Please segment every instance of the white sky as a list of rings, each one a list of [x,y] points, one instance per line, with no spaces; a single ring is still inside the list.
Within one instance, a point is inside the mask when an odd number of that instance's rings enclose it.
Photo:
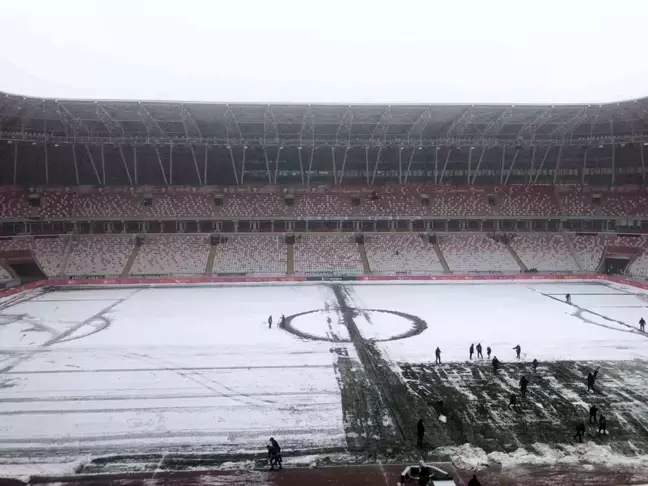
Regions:
[[[46,97],[279,102],[452,103],[551,103],[619,101],[648,95],[648,39],[645,28],[648,15],[648,0],[271,0],[2,0],[0,8],[0,91]]]

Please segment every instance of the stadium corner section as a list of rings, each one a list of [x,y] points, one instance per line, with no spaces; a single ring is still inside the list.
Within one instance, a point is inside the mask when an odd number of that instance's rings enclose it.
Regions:
[[[428,276],[383,275],[379,276],[341,276],[337,277],[325,276],[259,277],[190,277],[176,278],[172,277],[154,278],[109,278],[87,279],[52,279],[38,281],[4,290],[0,292],[0,299],[12,296],[22,292],[39,288],[74,287],[88,287],[99,286],[103,287],[138,286],[214,285],[220,284],[273,283],[330,282],[420,282],[452,282],[491,281],[511,282],[520,281],[607,281],[648,290],[648,283],[643,283],[620,277],[598,274],[530,274],[508,275],[450,275]]]

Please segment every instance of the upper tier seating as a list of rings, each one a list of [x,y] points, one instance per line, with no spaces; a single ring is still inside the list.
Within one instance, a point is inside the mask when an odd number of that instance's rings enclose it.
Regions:
[[[457,273],[497,271],[502,272],[520,272],[521,269],[504,244],[498,242],[486,235],[480,234],[439,236],[439,244],[450,270]]]
[[[562,234],[554,235],[519,235],[513,238],[511,245],[521,259],[530,270],[534,268],[540,271],[565,271],[578,272],[579,270],[577,263],[571,254],[565,242]]]
[[[145,244],[141,246],[130,273],[132,276],[143,275],[204,275],[209,251],[208,238],[204,235],[165,235],[163,236],[151,236],[146,239]]]
[[[277,236],[228,236],[227,242],[219,244],[216,249],[213,271],[214,275],[222,273],[232,273],[265,276],[285,276],[287,271],[287,247],[283,235]]]
[[[7,219],[16,218],[24,218],[27,214],[27,207],[24,194],[16,192],[0,192],[0,217]]]
[[[359,251],[352,235],[319,236],[311,235],[298,236],[294,246],[295,269],[296,273],[304,274],[313,273],[324,273],[363,274],[363,267],[360,257]]]
[[[406,272],[412,274],[435,274],[443,273],[443,268],[431,244],[425,239],[417,235],[407,234],[398,234],[396,235],[365,235],[365,241],[364,245],[371,269],[374,274],[384,273],[389,274],[395,274],[399,272]]]
[[[213,199],[206,194],[198,193],[172,193],[168,194],[159,194],[154,196],[152,205],[141,210],[145,215],[151,217],[212,217],[216,215]]]
[[[133,247],[133,236],[120,236],[85,236],[72,243],[72,250],[65,271],[66,275],[99,275],[116,276],[121,275]]]
[[[141,216],[140,206],[141,202],[136,195],[124,192],[118,193],[94,194],[78,194],[76,198],[75,207],[76,216],[81,217],[105,218],[118,217],[136,217]]]

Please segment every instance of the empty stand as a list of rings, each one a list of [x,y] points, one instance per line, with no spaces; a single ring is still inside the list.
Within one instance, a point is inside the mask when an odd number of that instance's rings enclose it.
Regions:
[[[365,248],[373,274],[394,274],[398,273],[421,274],[443,274],[443,268],[431,246],[426,239],[414,234],[401,234],[397,235],[365,235]]]
[[[217,245],[213,269],[213,274],[239,274],[269,276],[285,276],[287,271],[287,251],[284,235],[270,236],[232,236],[227,236],[227,241]]]
[[[564,240],[561,234],[553,235],[519,235],[514,237],[511,242],[512,247],[529,269],[536,269],[540,271],[578,272],[579,268]]]
[[[317,235],[302,235],[297,237],[294,247],[295,259],[295,270],[297,274],[321,273],[325,274],[334,273],[359,275],[363,273],[363,268],[358,249],[353,236],[347,235],[321,236]]]
[[[73,242],[71,250],[65,271],[66,275],[104,275],[117,276],[121,274],[131,252],[133,236],[83,236]]]
[[[210,247],[207,236],[203,235],[163,235],[159,236],[149,236],[140,248],[130,273],[134,276],[141,275],[183,275],[192,276],[204,274]]]
[[[520,268],[504,244],[496,241],[484,234],[469,234],[465,235],[452,235],[439,237],[439,244],[450,270],[457,273],[484,272],[519,272]]]
[[[75,216],[81,217],[98,218],[133,217],[137,217],[142,215],[139,199],[136,195],[125,192],[119,193],[91,194],[81,193],[77,195],[75,205]]]

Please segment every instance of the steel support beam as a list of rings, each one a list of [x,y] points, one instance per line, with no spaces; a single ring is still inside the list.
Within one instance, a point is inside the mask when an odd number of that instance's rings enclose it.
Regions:
[[[343,158],[343,162],[340,175],[339,182],[340,186],[342,184],[342,180],[344,176],[345,172],[345,168],[347,160],[348,150],[349,152],[349,147],[345,147],[344,157]]]
[[[334,185],[337,185],[337,171],[336,166],[335,151],[335,147],[331,147],[331,157],[334,181]]]
[[[208,173],[208,160],[209,146],[207,145],[205,146],[204,161],[203,184],[208,186],[208,181],[207,177]]]
[[[244,179],[245,169],[246,159],[247,145],[243,146],[242,160],[241,169],[240,184],[244,184]]]
[[[91,137],[91,132],[86,123],[78,117],[74,116],[64,104],[56,101],[57,107],[57,112],[62,123],[71,129],[75,138],[77,135],[77,131],[81,131],[85,132],[88,137]]]
[[[506,155],[506,146],[502,146],[502,157],[501,166],[500,181],[500,185],[503,184],[504,180],[505,161]]]
[[[482,151],[478,160],[478,163],[475,169],[475,171],[472,178],[471,184],[474,185],[479,170],[484,156],[487,149],[486,145],[482,149]]]
[[[242,143],[243,139],[243,135],[240,126],[236,117],[229,105],[227,105],[224,115],[225,120],[226,132],[226,139],[228,145],[235,143]]]
[[[350,106],[348,107],[343,116],[338,126],[335,139],[337,144],[343,145],[350,146],[351,142],[351,134],[353,122],[353,113]]]
[[[379,165],[380,158],[383,147],[381,146],[380,145],[377,155],[376,160],[373,171],[371,182],[372,186],[375,182],[375,178],[377,173],[377,169]]]
[[[454,149],[450,148],[447,155],[446,156],[441,174],[440,173],[439,184],[442,184],[444,175],[446,170],[449,159],[453,150]]]
[[[556,164],[555,171],[554,170],[553,184],[555,187],[557,181],[558,173],[560,169],[561,159],[563,149],[563,145],[560,145]]]
[[[314,154],[316,147],[314,144],[311,148],[308,171],[307,178],[307,187],[310,188],[310,184],[312,169]]]
[[[540,167],[539,167],[537,172],[533,181],[533,184],[536,184],[539,177],[540,173],[543,168],[548,155],[552,147],[548,146],[543,157],[541,161]]]
[[[398,176],[398,181],[400,185],[402,182],[403,171],[402,170],[402,152],[404,148],[405,147],[401,147],[399,148],[398,157],[398,171],[399,175]]]
[[[588,149],[586,148],[584,152],[582,168],[581,173],[581,185],[585,185],[585,176],[587,161],[588,153]]]
[[[436,147],[435,149],[435,153],[434,172],[434,183],[437,184],[438,182],[438,157],[440,149],[440,147]],[[427,169],[427,165],[426,163],[426,167]]]
[[[228,144],[227,149],[228,149],[234,175],[236,184],[239,185],[239,180],[237,171],[235,161],[231,147]]]
[[[45,170],[45,180],[47,185],[49,185],[49,167],[48,150],[47,143],[44,143],[44,150]]]
[[[371,135],[371,140],[377,143],[382,144],[386,144],[387,135],[392,117],[391,106],[388,106],[383,112]]]
[[[123,148],[121,144],[118,147],[120,155],[129,183],[132,187],[133,181],[123,152]]]
[[[169,182],[172,186],[173,184],[173,144],[169,144]]]
[[[93,168],[98,184],[101,185],[102,183],[93,157],[90,149],[88,145],[84,145],[89,158]]]
[[[96,113],[99,118],[107,129],[109,134],[109,138],[113,137],[116,132],[119,138],[123,141],[125,137],[125,132],[122,125],[110,115],[106,109],[102,105],[97,103],[96,108]]]
[[[298,153],[299,165],[301,177],[302,184],[305,184],[305,180],[304,173],[302,155],[302,146],[298,147]]]
[[[615,160],[616,152],[616,144],[612,144],[612,160],[611,181],[611,185],[614,186],[615,182],[615,178],[616,158]]]
[[[73,160],[75,170],[75,174],[76,180],[77,185],[80,185],[80,178],[79,173],[77,156],[76,151],[76,145],[72,144]]]
[[[369,185],[369,159],[368,155],[369,147],[365,147],[365,163],[366,181],[366,185]]]
[[[282,145],[277,147],[277,152],[275,160],[274,180],[274,184],[276,185],[277,184],[278,170],[281,152],[283,149]]]
[[[461,136],[465,131],[475,117],[475,116],[472,112],[474,105],[472,105],[463,111],[459,117],[452,121],[446,133],[446,138],[456,138]]]
[[[535,144],[533,147],[531,160],[530,163],[530,169],[528,172],[528,178],[527,183],[531,183],[532,174],[531,174],[534,168],[534,165],[537,147]]]
[[[512,115],[513,106],[506,108],[502,113],[489,123],[483,131],[483,135],[497,135],[506,122]]]
[[[470,185],[470,180],[472,161],[472,154],[474,150],[474,148],[472,145],[469,150],[468,164],[467,177],[466,184]]]
[[[134,179],[136,186],[138,183],[138,171],[137,154],[136,147],[134,144],[133,149],[133,153],[134,173]]]
[[[422,141],[424,131],[427,126],[432,119],[431,108],[429,105],[414,123],[408,132],[408,143],[416,143],[420,144]]]
[[[14,141],[14,186],[19,183],[18,182],[18,143]],[[641,152],[641,159],[643,162],[643,152]],[[78,185],[78,180],[77,183]]]
[[[517,138],[522,138],[526,135],[530,135],[530,139],[534,140],[538,129],[544,125],[552,118],[554,106],[550,106],[545,110],[538,116],[529,121],[524,124],[517,134]]]
[[[302,118],[302,120],[299,138],[299,142],[300,146],[308,145],[313,146],[315,145],[315,118],[310,104],[307,109]]]
[[[138,116],[141,122],[144,126],[147,132],[149,140],[151,137],[151,133],[154,133],[163,138],[168,138],[167,134],[161,127],[157,120],[153,118],[148,109],[140,102],[138,105]]]
[[[271,175],[269,162],[267,152],[266,146],[264,144],[263,149],[264,157],[265,161],[267,176],[268,180],[268,184],[272,184],[272,180]]]
[[[263,142],[264,146],[272,144],[279,146],[279,131],[275,116],[270,107],[270,105],[268,105],[264,113],[264,125]]]
[[[197,158],[195,152],[195,150],[193,144],[190,148],[195,169],[199,185],[203,185],[202,179],[197,161]]]
[[[187,138],[193,138],[202,139],[202,134],[197,122],[188,110],[184,104],[181,104],[181,108],[180,113],[181,121]]]
[[[644,145],[643,143],[639,143],[640,152],[641,170],[642,179],[644,187],[646,186],[646,175],[645,171],[644,154]],[[14,173],[15,175],[15,170]]]
[[[556,135],[563,139],[564,139],[571,135],[576,128],[588,119],[588,107],[586,106],[578,110],[574,115],[569,118],[564,122],[560,124],[553,130],[549,134],[550,137]]]
[[[102,176],[102,180],[104,185],[106,185],[105,163],[105,161],[104,144],[101,144],[100,149],[101,158]]]
[[[155,147],[155,151],[159,165],[160,170],[163,177],[164,182],[167,186],[169,184],[167,176],[164,170],[163,164],[161,158],[158,147],[156,145]]]
[[[504,181],[504,184],[508,184],[508,181],[510,177],[512,171],[514,167],[520,151],[520,149],[516,149],[513,160],[508,170],[507,175]]]
[[[412,151],[410,155],[405,175],[403,182],[405,184],[407,184],[407,181],[410,171],[414,156],[415,152],[416,154],[417,149],[416,147],[412,147]]]

